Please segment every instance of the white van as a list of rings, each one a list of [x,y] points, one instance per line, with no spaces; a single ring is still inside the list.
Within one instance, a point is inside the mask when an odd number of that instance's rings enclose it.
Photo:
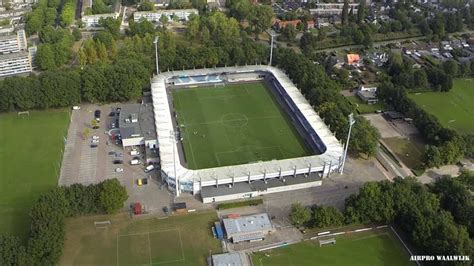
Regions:
[[[147,172],[149,172],[153,170],[154,169],[154,165],[150,164],[152,165],[148,165],[145,169],[144,171]]]
[[[140,164],[140,161],[136,159],[132,160],[131,160],[130,164],[132,165],[136,165]]]
[[[139,151],[135,150],[132,150],[130,153],[131,156],[135,156],[140,154]]]

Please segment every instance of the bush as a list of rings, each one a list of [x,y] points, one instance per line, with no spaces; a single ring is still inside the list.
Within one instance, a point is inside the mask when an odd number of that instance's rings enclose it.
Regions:
[[[343,225],[344,220],[344,216],[343,215],[340,211],[333,207],[329,206],[321,206],[314,209],[314,225],[317,227],[322,228],[332,226],[339,226]]]
[[[222,203],[217,205],[217,209],[221,210],[226,209],[242,207],[249,206],[255,206],[263,203],[263,199],[252,199],[254,200],[249,200],[237,202],[226,203]]]
[[[308,223],[311,219],[312,214],[310,209],[301,205],[300,203],[296,203],[292,204],[291,208],[290,217],[289,215],[290,220],[294,226],[299,227]]]
[[[115,213],[123,207],[123,203],[128,199],[126,188],[121,185],[117,179],[112,179],[104,181],[100,185],[100,193],[99,198],[102,209],[108,214]]]

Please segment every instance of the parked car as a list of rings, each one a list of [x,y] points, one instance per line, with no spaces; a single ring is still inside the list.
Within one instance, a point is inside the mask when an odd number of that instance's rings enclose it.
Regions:
[[[110,112],[109,115],[109,117],[111,117],[115,116],[115,112]]]
[[[99,140],[97,139],[93,139],[92,138],[91,143],[96,144],[100,143],[99,142]]]
[[[132,150],[130,153],[130,155],[135,156],[135,155],[139,155],[140,153],[140,152],[136,150]]]
[[[92,136],[92,140],[99,140],[99,136]]]
[[[153,164],[149,165],[144,169],[146,170],[143,170],[147,173],[151,171],[155,168]]]
[[[72,109],[75,110],[80,110],[80,106],[73,106]]]
[[[114,159],[113,164],[123,164],[123,161],[121,160],[115,160]]]
[[[119,173],[124,171],[124,169],[122,168],[117,168],[116,167],[115,172]]]
[[[140,160],[134,159],[130,161],[131,166],[132,165],[136,165],[140,164]]]
[[[109,151],[108,154],[111,155],[115,155],[115,152],[113,151]]]

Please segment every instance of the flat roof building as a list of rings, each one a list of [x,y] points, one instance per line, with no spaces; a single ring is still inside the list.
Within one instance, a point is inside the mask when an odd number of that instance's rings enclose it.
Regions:
[[[28,73],[32,71],[32,63],[31,56],[29,52],[19,52],[17,53],[13,53],[0,55],[0,77],[3,77],[15,75]]]
[[[211,258],[212,264],[211,266],[249,266],[251,265],[250,261],[248,257],[245,253],[241,252],[233,252],[231,253],[227,253],[214,255],[213,254]]]
[[[376,94],[377,88],[378,87],[366,87],[362,86],[358,89],[357,94],[357,95],[364,103],[369,104],[374,104],[378,102],[378,99]]]
[[[82,19],[81,19],[84,24],[85,27],[88,28],[100,27],[99,23],[101,19],[111,18],[116,19],[117,19],[118,15],[117,13],[107,13],[109,14],[105,14],[87,15],[82,17]]]
[[[134,15],[134,22],[138,22],[143,19],[152,22],[159,22],[161,17],[164,15],[164,16],[168,17],[168,20],[172,20],[176,17],[178,20],[185,21],[189,20],[189,16],[193,14],[198,15],[199,13],[197,9],[170,9],[168,10],[147,11],[139,12],[135,12]]]
[[[148,143],[149,148],[157,147],[157,136],[156,134],[153,107],[152,103],[144,103],[140,104],[129,104],[123,105],[119,117],[119,128],[122,139],[123,147],[136,146],[144,145]]]
[[[227,239],[235,243],[246,241],[250,241],[263,240],[267,234],[275,231],[275,230],[269,218],[267,213],[259,213],[259,214],[237,217],[239,218],[227,218],[223,219],[223,222],[227,237]]]
[[[12,53],[16,53],[22,51],[27,50],[27,44],[26,35],[24,30],[18,30],[16,34],[7,35],[3,36],[0,36],[0,54]]]

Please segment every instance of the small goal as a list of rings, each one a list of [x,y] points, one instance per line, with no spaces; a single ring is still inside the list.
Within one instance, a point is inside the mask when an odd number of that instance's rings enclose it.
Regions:
[[[106,220],[108,221],[94,221],[94,225],[96,229],[107,229],[111,224],[110,220]]]
[[[330,244],[336,244],[336,240],[333,238],[329,239],[319,240],[319,244],[321,248],[323,245]]]
[[[227,85],[224,83],[218,83],[214,84],[214,86],[215,88],[220,87],[224,87]]]
[[[29,111],[21,111],[16,114],[19,116],[25,116],[25,115],[29,116],[30,115]]]

